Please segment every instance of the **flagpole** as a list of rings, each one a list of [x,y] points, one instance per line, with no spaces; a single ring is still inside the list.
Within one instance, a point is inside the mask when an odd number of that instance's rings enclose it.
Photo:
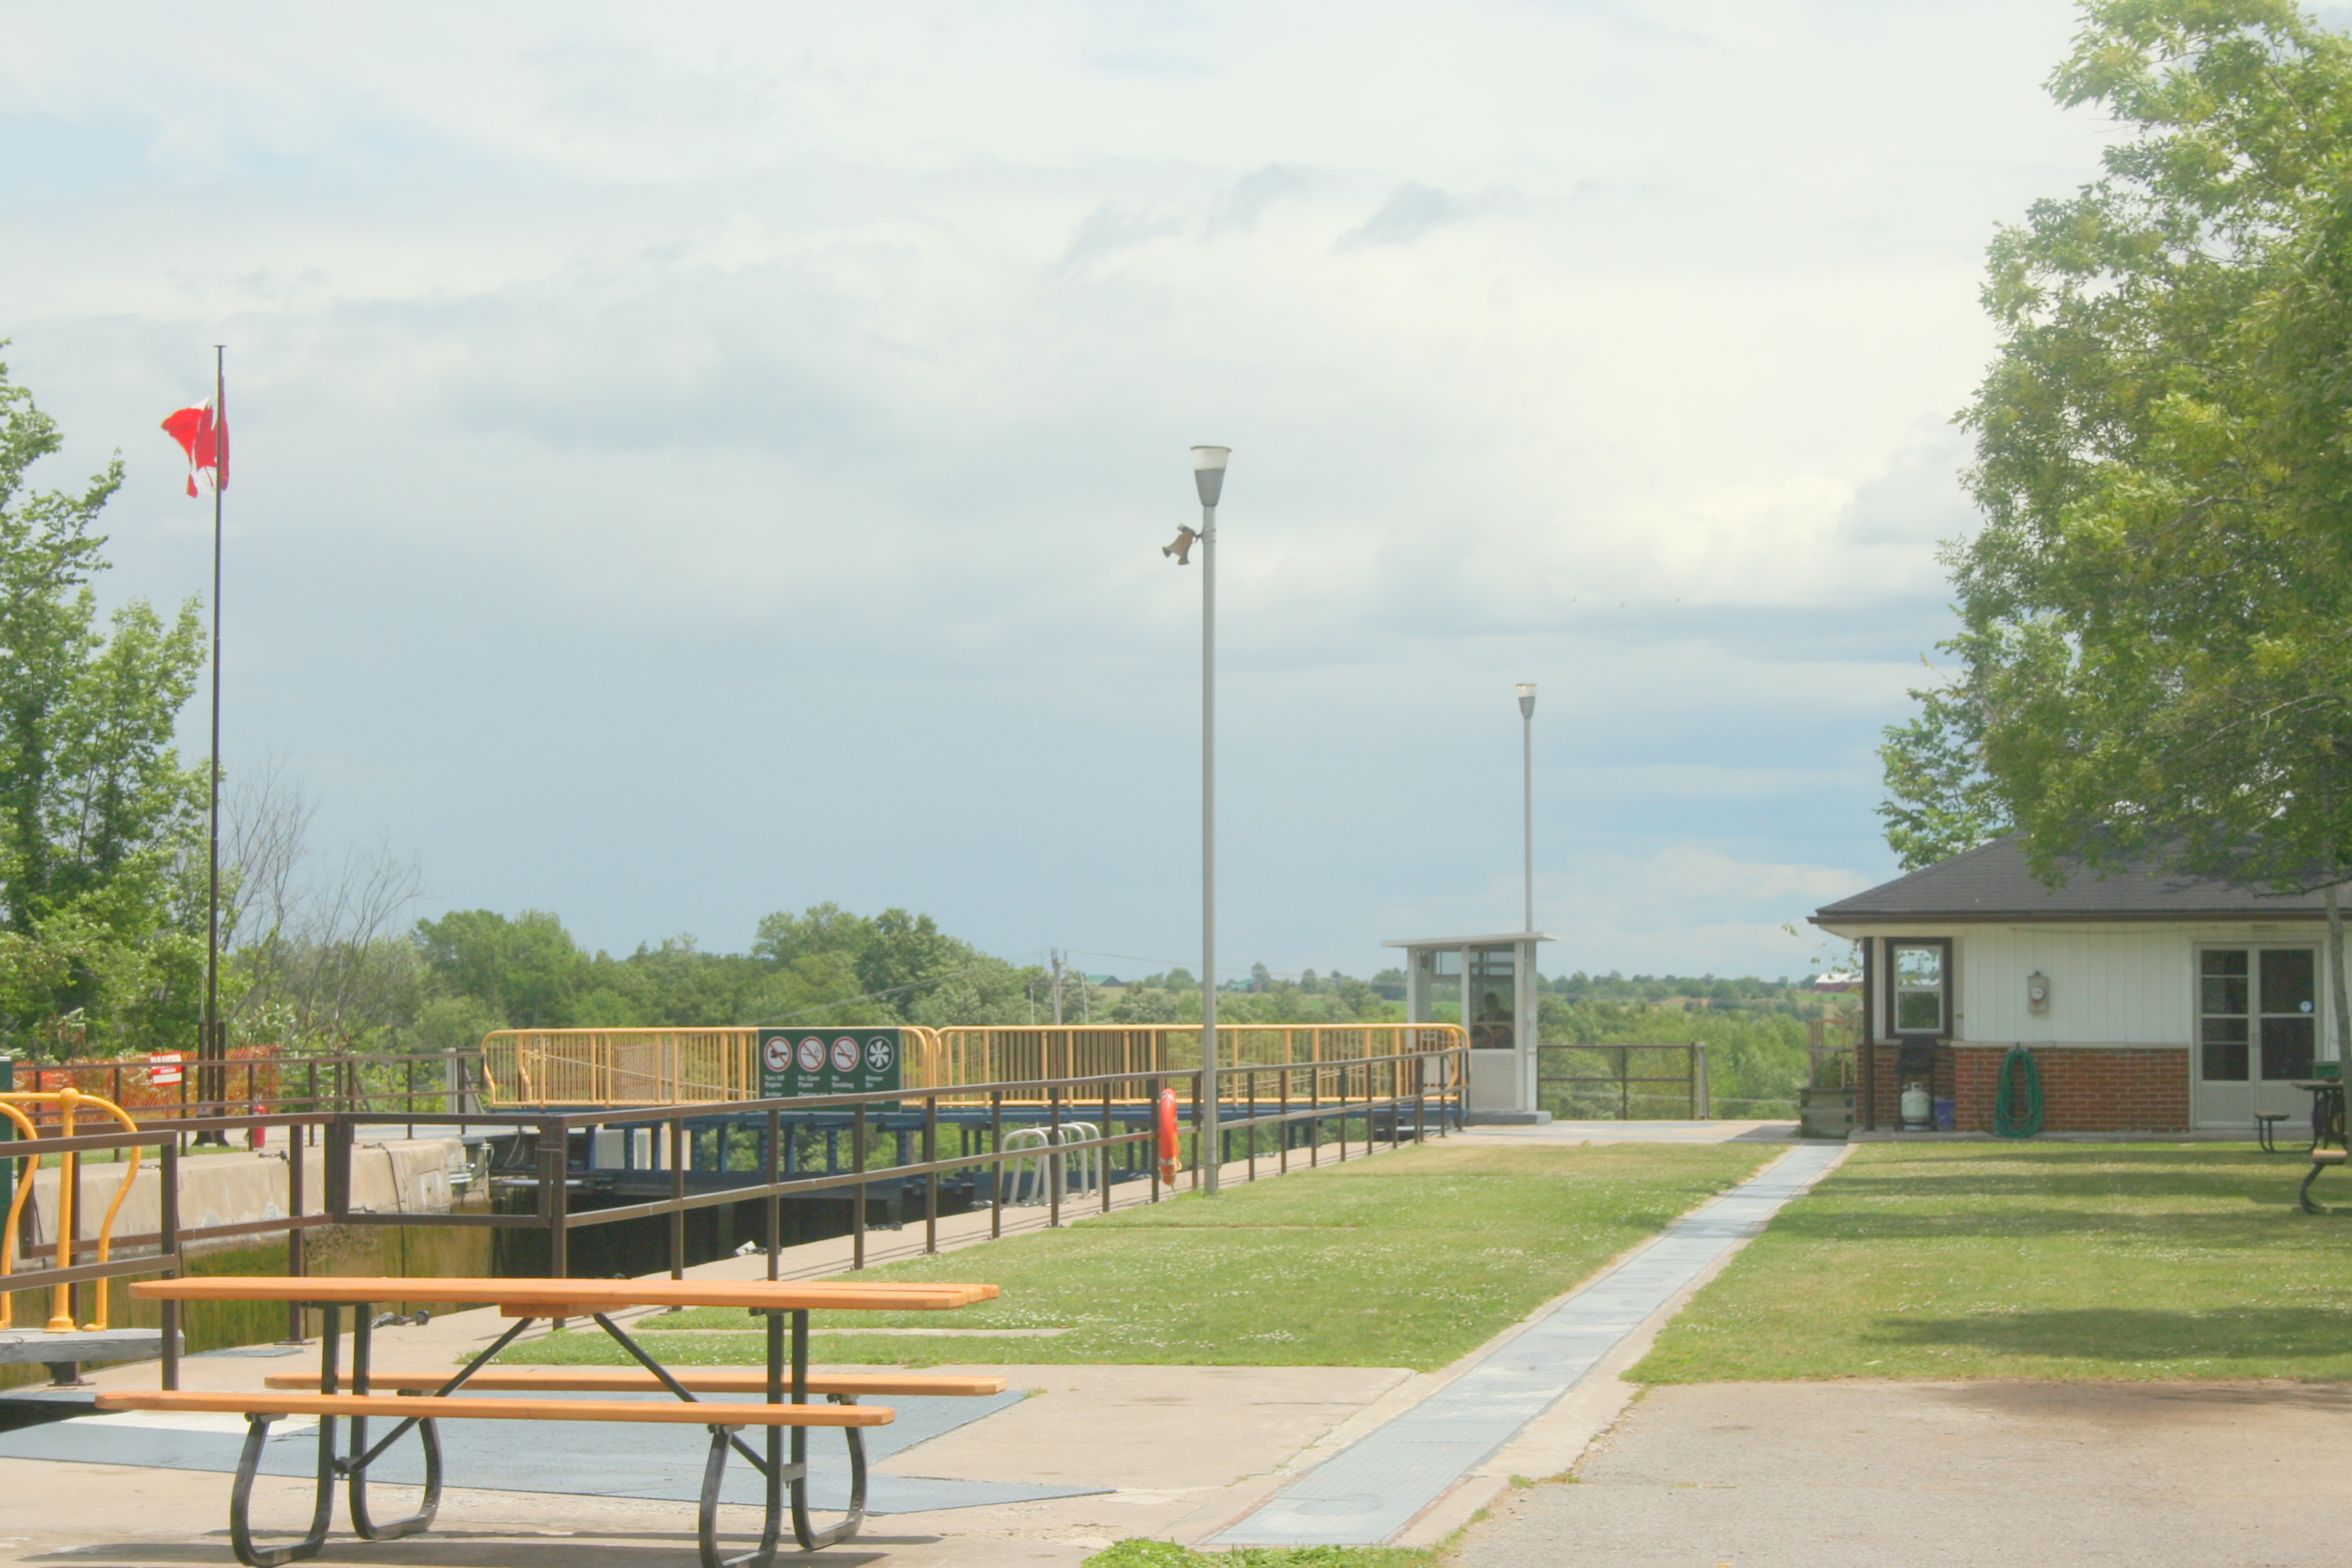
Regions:
[[[219,1026],[217,986],[219,956],[219,784],[220,778],[223,511],[223,494],[226,477],[225,385],[225,345],[215,344],[215,359],[213,590],[212,595],[212,673],[210,755],[208,776],[208,883],[206,972],[200,1062],[212,1058],[213,1115],[226,1112],[226,1042]],[[226,1138],[215,1133],[199,1142],[226,1142]]]

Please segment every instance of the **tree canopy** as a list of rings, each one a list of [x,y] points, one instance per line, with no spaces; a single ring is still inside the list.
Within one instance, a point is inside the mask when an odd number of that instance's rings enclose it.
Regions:
[[[202,771],[183,768],[172,742],[175,721],[201,671],[204,644],[194,599],[170,623],[137,598],[102,617],[89,583],[107,567],[95,522],[123,478],[119,456],[77,492],[26,490],[27,470],[62,445],[57,426],[0,363],[0,1029],[17,1043],[59,1050],[194,1046],[205,951],[201,846]]]
[[[1928,697],[1920,721],[1889,732],[1890,842],[1945,851],[2014,822],[2039,871],[2053,879],[2070,858],[2099,868],[2137,858],[2281,887],[2335,882],[2352,866],[2352,46],[2284,0],[2095,0],[2051,90],[2066,106],[2101,105],[2130,132],[2105,153],[2105,176],[2069,197],[2042,201],[1994,240],[1983,299],[2000,333],[2000,352],[1963,419],[1977,439],[1969,481],[1985,525],[1948,554],[1958,592],[1960,678]]]

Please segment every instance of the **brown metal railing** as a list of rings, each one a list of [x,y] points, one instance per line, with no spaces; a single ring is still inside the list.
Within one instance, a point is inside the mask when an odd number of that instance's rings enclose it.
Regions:
[[[482,1058],[474,1052],[315,1056],[247,1055],[210,1060],[157,1061],[139,1057],[50,1064],[14,1063],[16,1089],[51,1093],[68,1088],[110,1100],[145,1123],[226,1116],[258,1117],[280,1110],[387,1111],[418,1117],[479,1109],[485,1093]],[[35,1111],[36,1121],[54,1126],[54,1110]]]
[[[1335,1130],[1340,1161],[1460,1127],[1466,1109],[1467,1046],[1329,1061],[1223,1069],[1214,1114],[1199,1068],[1068,1076],[842,1095],[530,1115],[433,1114],[433,1131],[529,1136],[536,1177],[530,1213],[367,1213],[352,1208],[352,1159],[361,1130],[410,1120],[401,1111],[323,1111],[175,1119],[132,1132],[0,1142],[0,1164],[21,1164],[25,1182],[44,1158],[153,1147],[162,1161],[158,1231],[110,1238],[116,1258],[79,1264],[96,1239],[64,1231],[56,1241],[19,1247],[19,1258],[57,1261],[0,1278],[0,1289],[28,1290],[184,1270],[193,1243],[284,1235],[289,1275],[306,1273],[306,1232],[322,1226],[435,1226],[486,1227],[547,1236],[549,1277],[567,1277],[569,1238],[577,1230],[656,1216],[667,1220],[668,1268],[681,1276],[686,1266],[685,1215],[697,1209],[756,1200],[763,1205],[768,1276],[779,1272],[784,1198],[836,1190],[851,1195],[852,1268],[866,1268],[868,1194],[878,1183],[922,1183],[926,1253],[938,1250],[941,1176],[991,1171],[991,1236],[1003,1234],[1006,1167],[1092,1157],[1101,1176],[1083,1202],[1113,1207],[1111,1163],[1120,1151],[1140,1155],[1149,1202],[1170,1195],[1152,1146],[1160,1135],[1143,1108],[1173,1090],[1180,1109],[1176,1185],[1199,1187],[1205,1162],[1233,1163],[1238,1139],[1248,1181],[1265,1161],[1286,1171],[1303,1141],[1307,1164],[1318,1163],[1328,1134]],[[261,1131],[288,1158],[288,1213],[258,1220],[184,1228],[179,1222],[181,1143],[188,1139]],[[667,1137],[667,1196],[576,1213],[571,1206],[573,1135],[644,1127]],[[692,1121],[759,1120],[761,1166],[751,1181],[696,1194],[686,1190]],[[845,1118],[850,1168],[794,1176],[782,1170],[787,1120]],[[179,1303],[163,1303],[163,1386],[178,1385]],[[880,1165],[872,1157],[910,1129],[882,1127],[885,1117],[905,1124],[912,1114],[920,1158]],[[1042,1194],[1051,1226],[1074,1209],[1061,1180],[1045,1180]],[[305,1163],[323,1157],[321,1210],[306,1214]],[[1008,1131],[1045,1127],[1047,1145],[1007,1148]],[[961,1151],[942,1154],[943,1109],[964,1131]],[[291,1303],[288,1335],[301,1338],[301,1303]],[[1062,1140],[1084,1122],[1094,1135]],[[152,1245],[152,1255],[119,1256]]]
[[[1642,1116],[1656,1118],[1662,1109],[1679,1109],[1688,1120],[1706,1120],[1712,1113],[1706,1045],[1698,1044],[1558,1045],[1547,1043],[1538,1046],[1538,1105],[1566,1120],[1589,1119],[1635,1120],[1637,1104]]]

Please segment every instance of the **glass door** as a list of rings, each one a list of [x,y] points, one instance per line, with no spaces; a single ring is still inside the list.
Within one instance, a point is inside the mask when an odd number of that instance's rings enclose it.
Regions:
[[[2307,1096],[2293,1085],[2313,1076],[2317,1042],[2315,950],[2307,947],[2204,948],[2199,956],[2198,1121],[2206,1125],[2247,1125],[2257,1113],[2284,1113],[2294,1125],[2310,1110]]]

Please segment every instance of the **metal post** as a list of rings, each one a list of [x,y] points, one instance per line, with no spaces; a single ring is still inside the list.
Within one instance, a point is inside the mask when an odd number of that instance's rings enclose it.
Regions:
[[[935,1254],[938,1250],[938,1229],[940,1186],[938,1171],[933,1169],[926,1172],[926,1252]],[[925,1115],[922,1134],[922,1161],[927,1165],[935,1165],[937,1161],[938,1109],[936,1093],[925,1097]]]
[[[222,658],[223,501],[227,474],[225,398],[225,345],[215,344],[214,511],[210,749],[208,773],[208,881],[205,985],[198,1057],[200,1074],[207,1058],[225,1056],[225,1035],[218,1014],[219,919],[219,806]],[[199,1143],[226,1143],[226,1136],[216,1131],[199,1135]],[[226,1087],[216,1080],[202,1086],[218,1096]]]
[[[768,1279],[774,1280],[780,1277],[781,1220],[781,1195],[771,1190],[764,1202],[765,1244]],[[781,1113],[771,1110],[766,1115],[766,1139],[762,1163],[762,1181],[772,1189],[781,1181],[780,1166]]]
[[[1216,516],[1227,453],[1225,448],[1202,447],[1193,448],[1196,486],[1203,510],[1200,537],[1202,549],[1202,1066],[1211,1123],[1221,1131],[1213,1136],[1202,1174],[1202,1190],[1211,1196],[1217,1194],[1222,1147],[1216,995],[1215,921],[1215,602]]]
[[[1108,1142],[1118,1130],[1113,1119],[1114,1102],[1111,1082],[1106,1080],[1103,1086],[1101,1135],[1106,1142],[1104,1147],[1097,1151],[1094,1167],[1097,1173],[1102,1212],[1108,1214],[1112,1208],[1111,1185],[1114,1148]]]
[[[1247,1172],[1245,1179],[1254,1184],[1255,1177],[1256,1152],[1256,1083],[1255,1069],[1252,1068],[1245,1075],[1245,1093],[1249,1108],[1250,1125],[1248,1131],[1248,1142],[1246,1152]]]
[[[287,1267],[289,1277],[302,1277],[307,1271],[305,1236],[299,1221],[304,1212],[305,1161],[306,1155],[301,1126],[292,1127],[287,1152],[289,1188],[287,1213],[293,1223],[287,1232]],[[298,1300],[288,1302],[288,1333],[281,1344],[299,1344],[303,1341],[303,1307]]]
[[[550,1128],[543,1122],[540,1137],[541,1171],[548,1186],[546,1208],[550,1242],[550,1279],[568,1278],[568,1184],[569,1156],[568,1132],[560,1123],[553,1125],[551,1151],[550,1145]],[[358,1321],[366,1321],[366,1308],[361,1308]],[[552,1327],[562,1328],[565,1320],[554,1319]]]
[[[1049,1100],[1048,1142],[1043,1163],[1049,1205],[1049,1226],[1057,1227],[1060,1223],[1060,1209],[1065,1173],[1060,1138],[1061,1122],[1059,1083],[1050,1083],[1048,1089]]]
[[[853,1110],[853,1172],[858,1179],[852,1189],[853,1237],[853,1268],[862,1270],[866,1266],[866,1187],[863,1178],[866,1166],[866,1107],[862,1100]]]
[[[1223,1123],[1218,1112],[1219,1100],[1215,923],[1215,507],[1203,506],[1202,779],[1202,1061],[1212,1122],[1220,1130],[1204,1169],[1203,1189],[1211,1196],[1218,1192]]]
[[[1533,683],[1522,683],[1517,688],[1518,703],[1523,718],[1523,813],[1525,921],[1522,931],[1534,932],[1532,825],[1532,715],[1536,703],[1537,688]]]
[[[1003,1095],[1001,1090],[991,1090],[991,1151],[992,1158],[991,1168],[991,1239],[1001,1238],[1004,1188],[1004,1163],[1003,1156]]]
[[[166,1264],[164,1277],[176,1279],[180,1272],[178,1140],[170,1139],[162,1143],[158,1151],[161,1163],[159,1205],[159,1250]],[[179,1387],[180,1343],[180,1302],[168,1298],[161,1303],[162,1355],[161,1387],[173,1391]]]
[[[667,1217],[669,1263],[672,1279],[682,1279],[685,1264],[685,1159],[684,1143],[685,1134],[682,1118],[672,1118],[669,1123],[671,1208]]]

